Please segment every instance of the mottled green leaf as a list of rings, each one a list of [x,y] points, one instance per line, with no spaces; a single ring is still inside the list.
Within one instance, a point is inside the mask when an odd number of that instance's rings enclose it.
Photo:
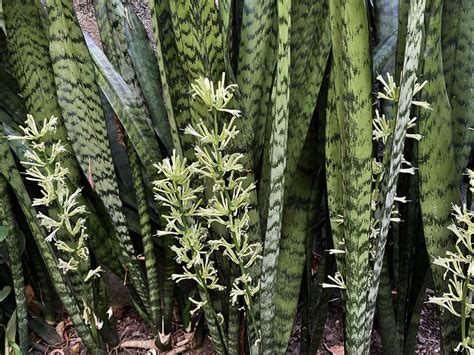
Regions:
[[[260,305],[261,315],[262,349],[264,354],[275,354],[275,335],[274,330],[276,282],[276,268],[279,256],[282,225],[285,182],[286,155],[287,145],[290,86],[290,29],[291,19],[290,10],[291,2],[287,0],[279,0],[277,4],[278,26],[278,54],[275,93],[275,103],[273,109],[274,116],[271,133],[269,156],[269,195],[262,198],[268,198],[268,211],[267,218],[264,224],[266,227],[262,265]]]
[[[0,29],[2,29],[4,33],[5,34],[6,34],[6,30],[3,11],[2,1],[0,1]]]
[[[447,92],[451,109],[451,117],[453,128],[454,157],[456,162],[456,174],[464,173],[474,142],[474,131],[468,128],[474,128],[474,28],[472,24],[474,16],[474,2],[469,0],[451,0],[443,2],[442,27],[442,58]]]
[[[180,116],[188,117],[189,95],[185,94],[188,86],[178,56],[176,44],[173,33],[171,17],[169,0],[160,1],[152,0],[148,1],[156,46],[155,49],[161,81],[165,106],[170,126],[174,124],[178,126],[179,122],[186,122],[186,118],[181,118]],[[181,142],[176,141],[177,136],[174,134],[174,148],[181,156],[182,152]]]
[[[423,137],[419,144],[418,157],[420,177],[420,200],[424,233],[428,254],[434,257],[442,255],[452,247],[451,233],[447,228],[451,220],[450,216],[452,204],[459,204],[460,196],[459,188],[460,176],[456,168],[453,144],[453,126],[451,116],[451,109],[446,90],[446,81],[444,76],[442,59],[441,40],[442,0],[428,0],[425,13],[426,29],[426,41],[420,78],[429,81],[422,91],[419,100],[429,102],[433,110],[419,110],[419,132]],[[444,340],[443,348],[447,354],[456,346],[457,338],[456,320],[449,321],[450,313],[446,311],[442,317],[441,328]],[[443,268],[433,267],[433,278],[436,290],[440,295],[447,285],[443,279]]]
[[[367,12],[361,2],[336,1],[330,1],[330,14],[335,77],[336,103],[341,140],[340,160],[342,164],[342,195],[343,207],[342,214],[346,264],[344,276],[346,288],[345,349],[350,354],[363,354],[368,339],[362,336],[361,331],[365,325],[366,301],[366,294],[369,270],[369,238],[371,208],[372,152],[372,71],[369,53],[369,32]],[[332,225],[339,222],[331,221]]]
[[[111,105],[121,122],[126,132],[151,180],[157,178],[156,170],[152,165],[161,159],[161,153],[157,142],[154,136],[154,130],[149,119],[137,100],[130,88],[124,80],[114,69],[112,65],[99,47],[95,45],[89,35],[85,33],[85,39],[95,65],[95,71],[98,85]]]
[[[6,297],[10,294],[11,290],[11,287],[9,286],[4,286],[0,291],[0,302],[1,302],[6,299]]]
[[[305,246],[309,228],[311,211],[310,207],[314,176],[317,168],[316,135],[312,134],[309,142],[309,126],[312,118],[329,55],[330,43],[328,4],[324,2],[304,1],[293,1],[291,11],[292,20],[290,37],[291,65],[289,70],[290,82],[289,116],[292,122],[288,126],[287,164],[285,174],[285,202],[283,210],[282,235],[280,243],[280,254],[277,265],[276,309],[275,324],[276,352],[281,354],[285,351],[291,331],[296,310],[306,256]],[[307,146],[303,152],[305,141]]]
[[[1,225],[0,226],[0,242],[4,241],[8,234],[7,235],[7,230],[5,226]]]
[[[173,147],[180,144],[179,134],[176,127],[176,123],[168,118],[164,102],[160,76],[159,77],[158,64],[156,58],[150,46],[149,41],[144,27],[138,18],[132,7],[128,4],[128,21],[125,21],[125,30],[126,42],[128,46],[128,52],[134,68],[150,113],[150,117],[152,121],[155,131],[170,153]]]
[[[239,144],[245,152],[250,151],[252,156],[253,167],[256,168],[262,157],[267,121],[271,122],[271,102],[270,98],[273,82],[273,74],[276,67],[277,59],[277,19],[275,2],[267,0],[262,1],[244,0],[242,4],[242,18],[240,38],[240,44],[238,50],[238,62],[235,77],[241,93],[240,101],[245,111],[245,121],[241,129],[243,142]]]
[[[289,114],[291,120],[288,126],[287,164],[285,175],[285,186],[290,186],[302,150],[319,93],[329,56],[331,39],[330,34],[328,2],[324,1],[301,0],[297,1],[293,0],[291,10],[292,18],[290,52],[291,50],[290,83]]]

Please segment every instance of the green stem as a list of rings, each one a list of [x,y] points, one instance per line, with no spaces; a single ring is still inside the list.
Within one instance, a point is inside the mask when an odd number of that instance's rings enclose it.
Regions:
[[[212,305],[212,300],[209,294],[206,282],[202,275],[202,271],[201,268],[194,265],[193,267],[200,285],[199,290],[200,297],[204,299],[204,307],[203,305],[204,312],[208,325],[212,340],[216,349],[219,354],[224,354],[227,352],[226,339],[224,332],[221,326],[217,315]],[[183,232],[191,229],[191,224],[186,216],[186,212],[183,203],[183,199],[178,196],[179,203],[178,207],[180,215],[183,216],[182,223],[183,221]],[[174,180],[172,182],[174,191],[179,191],[179,187]]]
[[[157,266],[154,245],[152,238],[152,230],[150,216],[148,212],[148,206],[145,194],[145,189],[138,155],[128,138],[126,138],[126,143],[132,175],[133,184],[135,192],[138,208],[139,219],[142,236],[145,260],[146,271],[150,301],[150,306],[152,322],[152,327],[156,330],[160,329],[161,324],[160,317],[160,301],[158,277],[156,268]]]
[[[469,284],[470,284],[469,278],[466,278],[465,282],[464,282],[462,291],[461,312],[461,339],[464,347],[468,347],[468,335],[466,331],[467,312],[466,311],[468,300],[467,293],[469,288]]]
[[[260,339],[256,320],[256,316],[251,302],[251,290],[248,283],[245,280],[244,285],[245,291],[248,296],[249,303],[245,302],[245,305],[250,316],[251,324],[254,333],[253,336],[255,341],[251,342],[254,343]],[[227,216],[231,227],[228,228],[230,232],[231,238],[234,245],[237,250],[237,255],[240,255],[241,250],[241,246],[239,242],[236,234],[233,227],[234,225],[233,212],[229,206],[228,214]],[[212,145],[214,152],[213,156],[217,158],[217,166],[218,180],[224,180],[224,172],[220,168],[222,165],[222,152],[219,148],[217,143],[213,143]],[[218,128],[217,111],[213,109],[214,129],[214,135],[219,136],[218,132]],[[243,275],[246,274],[245,269],[244,261],[239,257],[239,261],[238,265],[242,276]],[[228,186],[224,186],[224,192],[226,200],[230,202],[231,200],[228,189]],[[215,142],[219,141],[216,138]]]
[[[70,275],[71,280],[74,284],[73,286],[78,289],[79,297],[91,310],[93,315],[90,315],[90,324],[89,328],[93,338],[98,348],[101,348],[101,338],[98,330],[96,326],[94,315],[97,314],[95,309],[93,299],[94,301],[93,288],[84,280],[91,267],[91,262],[90,257],[83,258],[78,254],[79,250],[79,246],[76,240],[76,236],[69,232],[63,225],[58,233],[61,237],[68,236],[68,246],[74,249],[73,255],[76,257],[79,263],[77,270]],[[36,152],[43,162],[47,162],[44,167],[46,171],[46,176],[51,176],[53,171],[55,170],[54,161],[50,163],[50,158],[51,154],[44,151],[36,150]],[[55,216],[62,216],[65,212],[63,205],[56,200],[53,205],[47,206],[50,213]],[[64,182],[64,188],[71,192],[72,185],[68,182]],[[57,194],[57,191],[61,188],[57,182],[54,193]],[[70,221],[73,226],[75,221]]]

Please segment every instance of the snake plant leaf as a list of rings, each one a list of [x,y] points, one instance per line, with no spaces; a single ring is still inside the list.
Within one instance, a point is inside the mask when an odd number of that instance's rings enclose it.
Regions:
[[[266,0],[260,1],[244,0],[242,4],[242,18],[240,40],[238,51],[238,60],[236,72],[236,80],[241,93],[240,101],[246,112],[245,125],[242,130],[245,141],[242,145],[245,151],[251,150],[253,157],[253,167],[257,167],[262,155],[266,125],[271,116],[271,96],[273,81],[273,77],[268,73],[273,73],[277,62],[277,22],[275,1]]]
[[[11,287],[9,286],[4,286],[0,291],[0,302],[1,302],[7,298],[11,291]]]
[[[365,6],[360,2],[330,1],[330,12],[332,41],[336,79],[335,87],[340,109],[338,111],[341,140],[342,183],[343,193],[343,228],[345,244],[345,258],[346,266],[344,275],[346,288],[346,327],[345,350],[351,354],[363,354],[367,341],[359,331],[365,326],[366,300],[366,292],[368,284],[369,258],[369,238],[371,207],[372,153],[372,69],[370,65],[368,22]]]
[[[126,132],[150,178],[153,179],[157,178],[156,173],[156,169],[152,167],[155,162],[161,160],[161,153],[157,141],[154,136],[154,130],[150,121],[135,98],[130,88],[124,80],[116,71],[105,55],[93,41],[91,37],[86,33],[84,36],[93,61],[98,85],[104,94],[119,118]]]
[[[420,275],[414,280],[418,280],[417,285],[414,289],[415,291],[410,295],[411,303],[411,317],[408,321],[403,352],[404,355],[408,355],[412,354],[416,351],[416,347],[418,343],[418,338],[417,336],[419,329],[423,304],[425,303],[426,295],[426,289],[432,280],[428,264],[420,270]]]
[[[0,242],[4,241],[6,238],[8,234],[7,229],[5,226],[1,225],[0,226]]]
[[[144,251],[146,272],[150,295],[151,309],[151,316],[154,327],[157,332],[162,326],[162,321],[160,317],[160,303],[159,285],[155,250],[153,229],[152,228],[148,204],[145,193],[145,185],[143,179],[142,172],[137,153],[132,149],[130,141],[127,141],[127,148],[128,148],[134,188],[135,193],[138,206],[138,212]]]
[[[290,10],[291,2],[287,0],[279,0],[277,4],[278,28],[278,54],[275,93],[274,116],[271,133],[269,163],[270,169],[269,176],[268,213],[266,223],[266,227],[262,265],[260,302],[261,316],[262,348],[264,354],[273,354],[275,345],[274,321],[276,309],[275,304],[277,265],[280,250],[285,182],[286,155],[287,145],[290,86],[290,78],[289,74],[290,66]]]
[[[308,131],[328,59],[330,47],[330,42],[328,4],[324,2],[302,1],[293,1],[291,9],[292,24],[290,38],[291,63],[289,74],[291,79],[290,86],[289,115],[291,122],[288,127],[287,164],[285,174],[285,198],[280,254],[277,265],[276,310],[275,322],[276,346],[275,353],[285,352],[296,312],[298,297],[306,258],[305,241],[308,234],[310,210],[307,206],[311,204],[311,193],[313,185],[313,176],[317,167],[315,136],[303,154],[303,146],[306,140],[302,138],[310,135]],[[297,166],[299,161],[303,168]],[[299,181],[293,182],[293,177]]]
[[[121,1],[110,1],[96,0],[94,4],[104,51],[115,68],[130,88],[137,104],[152,120],[155,131],[167,149],[171,150],[172,146],[170,129],[161,97],[159,77],[157,70],[156,60],[153,54],[144,28],[131,5],[125,7]],[[155,90],[158,86],[158,90],[150,91],[150,87]],[[144,75],[149,75],[145,80]],[[131,47],[135,52],[130,51]],[[144,89],[147,89],[146,96]]]
[[[219,20],[219,14],[213,2],[207,1],[190,0],[185,2],[177,1],[170,1],[170,7],[178,52],[181,58],[182,64],[189,81],[191,82],[200,77],[207,77],[216,81],[225,69],[224,64],[223,39],[220,31]]]
[[[374,77],[382,73],[393,73],[393,69],[395,65],[395,60],[396,56],[395,53],[397,41],[397,36],[398,32],[394,31],[384,40],[376,46],[373,50],[373,73]]]
[[[184,94],[189,90],[189,86],[184,75],[178,55],[176,43],[173,32],[169,0],[160,1],[150,0],[148,2],[153,29],[154,38],[156,45],[155,49],[163,92],[163,97],[168,118],[171,127],[175,124],[180,129],[180,122],[187,122],[189,103],[189,95]],[[176,140],[177,136],[174,135],[174,147],[178,154],[182,155],[182,151],[181,142]]]
[[[442,54],[447,93],[451,107],[451,116],[453,128],[454,157],[456,161],[456,171],[458,175],[464,173],[474,142],[474,131],[468,128],[474,128],[474,75],[474,53],[473,49],[474,33],[472,22],[474,15],[474,2],[466,0],[443,1],[442,30]]]
[[[68,152],[73,152],[68,143],[68,138],[62,117],[61,110],[57,101],[56,89],[48,47],[48,39],[41,20],[40,7],[34,0],[23,0],[19,1],[9,0],[3,0],[3,4],[8,35],[8,47],[10,55],[11,71],[19,86],[19,93],[24,99],[27,112],[33,116],[38,124],[51,116],[58,117],[59,123],[55,134],[48,138],[45,143],[50,144],[59,140],[65,145]],[[81,177],[79,167],[72,153],[65,154],[61,162],[70,172],[68,177],[74,185],[79,186]]]
[[[432,257],[443,255],[451,246],[451,233],[447,228],[451,220],[450,216],[452,204],[458,204],[460,199],[459,186],[460,178],[457,172],[453,146],[453,125],[446,88],[446,81],[443,70],[441,40],[442,0],[428,0],[426,8],[426,43],[423,55],[422,72],[422,79],[429,81],[422,91],[419,100],[430,103],[432,110],[421,110],[419,114],[419,133],[423,138],[419,143],[420,200],[425,240],[428,252]],[[450,322],[450,313],[445,311],[441,323],[441,331],[444,339],[443,346],[444,352],[449,353],[456,346],[457,332],[456,321],[453,317]],[[441,294],[447,287],[443,277],[443,270],[439,268],[432,268],[433,278],[436,291]]]
[[[409,17],[410,0],[398,0],[399,4],[398,13],[398,33],[397,37],[396,58],[396,64],[395,81],[399,82],[404,61],[405,41],[407,33],[408,15]]]
[[[341,102],[336,100],[336,74],[333,68],[330,73],[327,100],[325,135],[325,150],[326,154],[325,165],[327,192],[329,225],[331,229],[331,235],[333,242],[333,248],[341,250],[345,252],[343,225],[339,222],[343,214],[342,177],[341,145],[342,145],[340,130],[338,110],[337,106]],[[345,275],[345,259],[342,253],[335,254],[337,269],[341,275]]]
[[[291,187],[286,192],[280,244],[280,252],[277,264],[276,291],[275,300],[276,314],[274,319],[276,336],[274,353],[284,353],[287,347],[297,310],[299,295],[302,289],[302,283],[307,254],[312,252],[307,249],[308,243],[307,238],[311,239],[311,231],[316,217],[315,212],[316,208],[312,208],[314,201],[313,191],[318,180],[318,172],[323,164],[322,154],[318,154],[317,135],[318,122],[315,118],[307,135]]]
[[[16,306],[15,316],[19,319],[15,327],[18,327],[19,342],[22,353],[28,353],[29,340],[28,323],[27,325],[28,314],[24,289],[25,289],[24,277],[21,256],[22,252],[19,241],[20,237],[18,226],[15,219],[12,202],[9,195],[8,184],[4,176],[0,176],[0,224],[5,227],[0,226],[0,238],[1,240],[2,228],[5,229],[6,238],[6,242],[8,253],[9,264],[12,276]]]
[[[134,68],[150,113],[150,117],[152,121],[156,133],[169,152],[172,152],[173,147],[180,144],[178,132],[175,122],[167,117],[166,107],[163,98],[163,93],[158,68],[158,64],[155,56],[150,46],[149,41],[144,27],[132,7],[129,4],[127,7],[128,21],[125,21],[125,30],[126,42],[128,46],[128,52]]]
[[[394,266],[394,280],[396,280],[397,296],[395,304],[398,331],[400,343],[399,348],[404,350],[404,354],[410,354],[416,351],[407,344],[417,344],[411,337],[416,338],[416,334],[409,333],[407,328],[411,326],[407,325],[406,318],[415,317],[412,312],[417,297],[412,294],[418,292],[424,293],[424,290],[413,291],[420,285],[412,280],[418,280],[425,277],[426,271],[429,261],[427,260],[424,269],[424,274],[418,277],[422,268],[417,265],[413,265],[412,260],[427,259],[424,255],[426,255],[419,202],[419,174],[412,175],[406,174],[401,174],[399,178],[397,195],[406,197],[413,202],[406,204],[400,204],[398,207],[400,215],[403,216],[404,222],[398,225],[392,224],[392,231],[395,241],[394,257],[397,262]],[[405,158],[411,162],[416,160],[417,155],[417,143],[406,141]]]
[[[382,269],[379,278],[379,287],[376,302],[376,314],[383,346],[385,350],[383,351],[388,355],[396,355],[401,354],[400,340],[400,336],[398,332],[393,330],[397,329],[396,319],[393,304],[392,285],[390,275],[388,253],[385,253]]]
[[[409,14],[406,44],[405,57],[399,95],[397,116],[392,138],[388,145],[388,168],[384,175],[381,188],[379,206],[374,215],[380,223],[380,231],[376,244],[373,270],[370,282],[370,288],[368,294],[368,304],[365,337],[370,338],[375,310],[376,301],[385,251],[385,246],[387,239],[393,205],[397,190],[397,185],[404,149],[406,133],[410,117],[414,88],[417,80],[416,73],[421,55],[423,21],[423,15],[425,8],[425,0],[412,0]]]
[[[399,4],[398,0],[373,0],[374,16],[374,29],[377,45],[381,43],[391,36],[397,31],[398,23],[398,18]]]
[[[32,316],[28,321],[28,327],[40,338],[45,341],[48,345],[53,347],[59,345],[63,340],[56,330],[52,325],[48,324],[44,318],[40,316]]]
[[[22,125],[25,117],[26,117],[26,110],[25,105],[23,100],[2,81],[0,81],[0,107],[10,118],[10,122],[8,123],[10,126],[18,128],[18,125]]]
[[[290,75],[291,79],[290,88],[289,115],[291,122],[288,127],[287,165],[285,175],[285,183],[288,188],[291,183],[305,140],[316,103],[328,60],[331,43],[328,7],[327,1],[318,2],[301,0],[292,2],[291,11],[293,19],[291,29],[291,60]]]
[[[180,87],[181,95],[185,93],[189,98],[190,83],[201,77],[206,77],[215,82],[220,79],[225,67],[223,45],[223,40],[219,24],[220,19],[218,11],[211,1],[190,0],[192,1],[169,1],[169,12],[171,16],[172,26],[175,36],[174,40],[176,44],[177,58],[181,64],[182,74],[186,80],[184,87]],[[207,114],[203,108],[194,101],[189,100],[188,115],[176,115],[176,121],[178,129],[184,129],[196,117],[204,118]],[[187,158],[192,160],[193,156],[192,145],[192,138],[186,135],[181,137],[184,153]]]
[[[133,246],[127,229],[125,216],[121,210],[122,204],[118,194],[118,189],[110,151],[110,147],[106,134],[106,127],[100,102],[99,92],[95,81],[93,64],[77,20],[72,10],[72,5],[69,1],[59,0],[49,0],[47,4],[48,10],[50,42],[49,47],[58,95],[58,101],[61,108],[69,136],[75,153],[84,174],[93,181],[94,189],[100,197],[113,222],[114,229],[120,245],[120,253],[121,262],[128,270],[131,282],[139,296],[145,308],[149,308],[149,300],[147,296],[147,288],[141,268],[134,254]]]
[[[324,178],[323,169],[319,169],[315,178],[313,185],[310,221],[313,221],[309,229],[308,237],[306,239],[306,261],[303,285],[301,292],[302,306],[302,323],[301,346],[301,353],[306,354],[312,354],[316,353],[322,339],[328,313],[331,290],[322,287],[326,277],[334,263],[333,257],[329,254],[324,252],[331,246],[329,238],[325,237],[323,232],[328,225],[326,218],[327,213],[321,211],[321,207],[326,203],[324,200]],[[325,131],[320,128],[318,128],[322,147],[319,149],[324,149]],[[322,257],[317,257],[319,253]]]

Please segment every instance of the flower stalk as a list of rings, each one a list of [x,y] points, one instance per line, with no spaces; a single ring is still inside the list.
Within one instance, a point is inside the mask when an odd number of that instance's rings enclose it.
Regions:
[[[92,270],[87,241],[89,237],[86,225],[88,213],[85,206],[78,201],[81,193],[80,187],[71,193],[67,178],[69,170],[61,165],[60,160],[66,149],[60,140],[48,147],[45,143],[47,137],[55,133],[58,119],[54,116],[49,119],[45,119],[42,126],[38,127],[33,117],[28,114],[25,126],[19,128],[25,133],[21,136],[9,136],[8,140],[21,140],[28,148],[21,163],[26,169],[26,179],[37,183],[40,188],[41,197],[34,198],[32,205],[48,209],[48,213],[38,212],[37,217],[41,224],[49,234],[45,240],[54,244],[59,254],[57,266],[63,274],[68,275],[79,290],[82,298],[83,308],[83,319],[85,324],[89,325],[96,342],[100,343],[99,331],[104,323],[99,319],[91,308],[93,301],[92,289],[88,285],[94,278],[99,277],[102,270],[100,266]]]
[[[175,235],[179,244],[172,247],[178,262],[183,265],[183,272],[172,276],[175,281],[190,279],[196,282],[200,291],[201,301],[190,299],[197,306],[193,312],[202,307],[207,317],[211,311],[205,307],[212,307],[209,296],[209,290],[222,291],[225,287],[219,283],[219,277],[212,260],[214,253],[220,253],[238,267],[238,275],[234,275],[230,290],[231,306],[238,307],[242,298],[245,312],[249,320],[249,338],[252,349],[259,349],[260,336],[253,301],[260,288],[259,282],[255,283],[247,271],[261,255],[261,243],[250,243],[248,234],[250,194],[256,185],[248,183],[245,170],[242,163],[243,155],[237,152],[227,153],[232,142],[239,133],[234,121],[240,117],[240,111],[226,107],[232,98],[236,85],[225,86],[225,75],[224,73],[215,90],[213,82],[206,78],[197,79],[192,85],[192,96],[200,101],[207,109],[209,116],[199,119],[185,128],[185,133],[193,137],[196,142],[194,149],[196,161],[188,165],[185,158],[181,158],[174,152],[171,158],[156,165],[159,171],[165,178],[155,182],[156,200],[164,206],[170,209],[170,214],[166,216],[167,226],[157,235]],[[213,237],[212,224],[226,228],[224,235]],[[191,187],[196,177],[204,181],[202,186]],[[230,120],[221,120],[220,114],[230,115]],[[220,314],[211,314],[211,318],[219,320]],[[203,185],[209,186],[211,191],[205,191]],[[223,331],[221,341],[225,344]]]
[[[448,291],[443,293],[443,295],[438,297],[430,297],[429,301],[440,306],[454,315],[460,318],[461,340],[454,351],[465,351],[470,354],[474,354],[474,341],[468,333],[466,326],[472,316],[472,312],[474,308],[473,298],[474,292],[474,247],[472,239],[474,232],[474,213],[466,208],[461,208],[458,206],[453,206],[454,216],[456,223],[451,224],[448,228],[456,237],[455,252],[447,251],[444,257],[439,256],[434,259],[433,264],[441,267],[445,269],[444,280],[449,276],[448,285]],[[470,178],[470,185],[474,187],[474,175],[472,171],[468,171]]]

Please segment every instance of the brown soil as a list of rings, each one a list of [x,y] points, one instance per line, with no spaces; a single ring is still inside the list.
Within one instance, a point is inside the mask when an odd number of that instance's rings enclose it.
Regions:
[[[198,348],[192,334],[184,332],[178,314],[174,315],[172,334],[171,338],[172,350],[166,353],[162,353],[156,349],[150,350],[153,346],[153,334],[149,327],[139,318],[130,306],[119,306],[113,310],[117,321],[117,326],[120,342],[119,346],[109,349],[109,354],[188,354],[192,355],[199,354],[215,354],[209,339],[205,340],[203,345]],[[439,322],[435,305],[426,303],[423,308],[418,336],[417,354],[427,354],[440,355],[439,332]],[[331,305],[323,334],[323,338],[316,355],[344,355],[342,308],[338,305]],[[70,320],[66,318],[55,326],[63,341],[58,347],[52,347],[39,340],[32,350],[33,354],[74,355],[87,354]],[[299,326],[296,321],[294,333],[290,341],[287,355],[299,355]],[[378,333],[375,329],[372,335],[371,354],[376,355],[383,354],[382,344]]]

